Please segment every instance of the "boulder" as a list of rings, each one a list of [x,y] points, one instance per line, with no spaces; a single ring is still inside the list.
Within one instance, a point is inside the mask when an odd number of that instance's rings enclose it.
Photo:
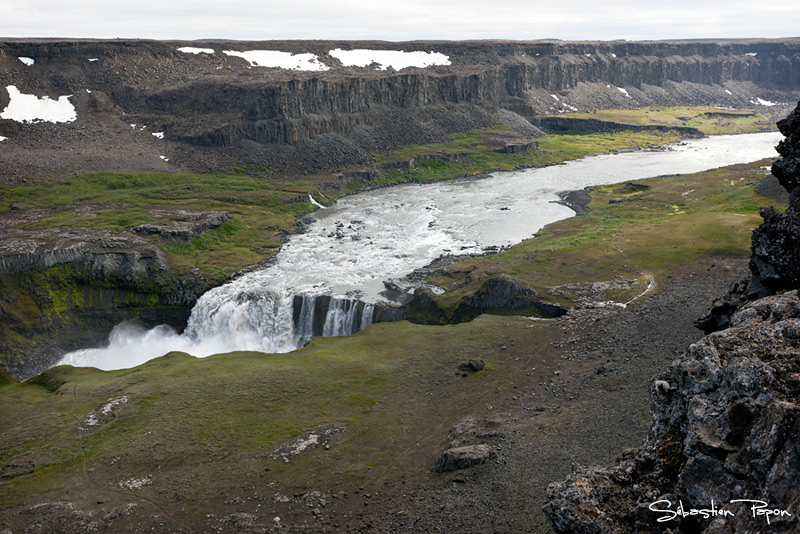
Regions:
[[[440,473],[462,469],[482,464],[496,456],[496,450],[487,444],[479,444],[447,449],[440,455],[435,464],[434,471]]]

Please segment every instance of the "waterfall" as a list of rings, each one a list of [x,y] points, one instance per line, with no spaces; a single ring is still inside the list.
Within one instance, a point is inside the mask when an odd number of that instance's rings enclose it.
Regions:
[[[307,293],[297,294],[274,290],[244,293],[225,291],[212,291],[199,300],[193,311],[184,335],[197,347],[224,347],[228,350],[255,350],[273,353],[289,352],[303,346],[315,336],[342,336],[354,334],[374,321],[375,306],[350,298]]]

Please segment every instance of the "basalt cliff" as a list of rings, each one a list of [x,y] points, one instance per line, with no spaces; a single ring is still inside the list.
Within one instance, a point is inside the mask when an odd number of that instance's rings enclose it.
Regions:
[[[644,445],[622,454],[617,465],[607,468],[577,468],[567,480],[550,485],[545,509],[557,533],[614,533],[653,532],[692,533],[797,532],[800,527],[798,506],[800,499],[800,324],[799,274],[800,196],[800,104],[790,116],[777,124],[786,137],[777,148],[783,157],[773,165],[772,172],[790,193],[790,205],[784,213],[771,208],[761,210],[765,222],[753,232],[750,279],[735,285],[727,296],[726,328],[713,332],[692,346],[652,383],[652,428]]]
[[[446,134],[500,123],[531,136],[538,132],[527,119],[562,112],[665,105],[767,106],[796,101],[800,78],[800,41],[779,41],[683,42],[412,42],[406,43],[301,41],[287,42],[17,41],[0,41],[0,110],[8,105],[13,91],[55,100],[68,94],[78,116],[72,124],[26,124],[0,117],[0,135],[6,138],[0,152],[0,177],[55,176],[96,170],[220,172],[249,159],[264,174],[304,174],[368,162],[374,152],[405,144],[440,141]],[[439,63],[393,63],[378,56],[358,63],[336,53],[345,50],[438,55]],[[282,54],[296,65],[282,68],[246,53],[265,50]]]

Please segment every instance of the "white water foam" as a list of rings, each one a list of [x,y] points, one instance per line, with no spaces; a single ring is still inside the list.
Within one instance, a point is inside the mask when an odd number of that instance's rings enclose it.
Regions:
[[[313,335],[344,335],[356,332],[374,320],[375,304],[382,300],[383,280],[398,278],[444,254],[478,252],[487,246],[506,246],[530,237],[546,224],[574,215],[574,211],[558,203],[558,192],[655,176],[692,172],[774,156],[780,133],[731,136],[716,136],[673,145],[669,149],[598,156],[551,167],[495,173],[490,178],[461,180],[422,185],[412,184],[377,190],[341,199],[327,209],[316,211],[305,233],[291,237],[268,267],[247,274],[204,294],[193,309],[186,331],[180,336],[163,327],[143,333],[128,326],[116,328],[108,348],[71,352],[61,363],[96,366],[103,369],[128,368],[176,349],[200,356],[236,350],[257,350],[267,352],[287,352],[305,344]]]

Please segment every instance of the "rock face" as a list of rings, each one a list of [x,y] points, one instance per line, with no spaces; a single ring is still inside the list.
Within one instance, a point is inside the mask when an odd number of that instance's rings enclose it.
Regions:
[[[487,310],[503,308],[512,309],[529,309],[538,314],[545,317],[557,317],[565,314],[566,310],[558,306],[536,300],[537,295],[531,288],[523,286],[513,278],[504,275],[488,279],[481,286],[473,295],[465,299],[456,309],[450,322],[454,323],[471,320]]]
[[[185,212],[181,215],[188,220],[154,224],[145,224],[134,227],[131,231],[138,234],[144,234],[149,235],[156,234],[168,239],[173,239],[185,241],[197,236],[208,230],[217,228],[230,219],[227,212],[212,211],[206,212]]]
[[[405,144],[438,142],[451,133],[500,124],[531,138],[538,130],[527,121],[534,116],[579,110],[697,104],[740,107],[760,106],[762,112],[780,108],[758,105],[760,101],[787,102],[800,97],[800,44],[799,40],[707,42],[410,42],[404,43],[303,41],[191,42],[118,41],[0,41],[0,109],[4,109],[11,98],[5,88],[13,84],[22,93],[54,98],[69,94],[79,117],[74,124],[24,124],[0,119],[0,135],[8,137],[0,161],[0,177],[36,175],[41,168],[66,168],[78,172],[114,170],[224,172],[248,159],[269,175],[299,174],[369,163],[374,152]],[[449,57],[448,65],[380,70],[342,65],[329,51],[340,48],[437,52]],[[265,49],[315,54],[329,70],[311,72],[252,66],[246,60],[223,53]],[[177,49],[185,45],[213,49],[212,54],[186,54]],[[24,157],[23,150],[46,149],[47,155],[39,160]],[[99,149],[86,159],[86,145],[93,140]],[[21,64],[19,56],[36,58],[33,68]]]
[[[781,213],[772,208],[765,208],[760,211],[765,221],[753,234],[752,251],[750,266],[752,274],[751,285],[758,283],[771,292],[800,287],[800,105],[785,119],[777,123],[785,138],[776,148],[783,157],[772,166],[772,173],[790,194],[790,204],[785,213]]]
[[[783,157],[772,165],[772,174],[788,193],[789,205],[785,212],[780,212],[771,207],[761,209],[764,222],[753,233],[750,266],[750,277],[733,284],[725,296],[716,300],[707,314],[696,321],[694,325],[708,333],[725,328],[730,324],[730,316],[746,302],[778,292],[800,287],[800,186],[800,120],[800,103],[787,118],[778,122],[778,126],[785,139],[779,143],[777,150]]]
[[[610,468],[579,468],[565,481],[550,485],[545,511],[557,533],[710,532],[800,532],[800,373],[800,312],[797,225],[800,137],[800,106],[779,127],[787,137],[778,149],[785,158],[774,165],[773,172],[791,193],[791,204],[785,215],[765,209],[765,223],[754,233],[751,282],[737,285],[717,305],[737,310],[726,321],[727,328],[706,336],[671,365],[670,369],[655,380],[651,389],[653,422],[649,438],[641,447],[623,454],[618,464]],[[748,302],[760,292],[776,294]]]

